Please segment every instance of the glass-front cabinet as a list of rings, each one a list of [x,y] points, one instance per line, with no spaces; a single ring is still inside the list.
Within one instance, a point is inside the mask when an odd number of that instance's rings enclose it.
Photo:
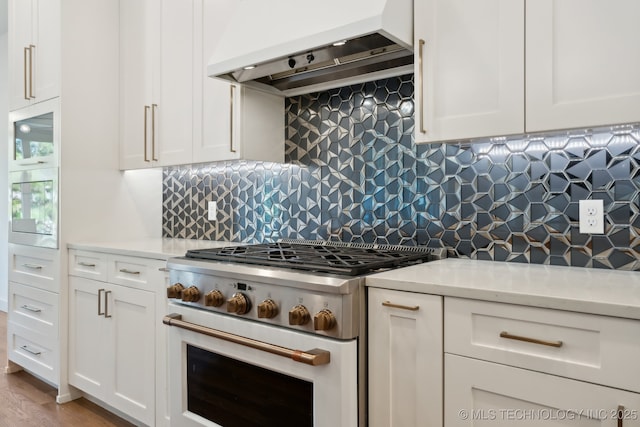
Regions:
[[[60,139],[59,134],[59,98],[30,106],[10,113],[9,169],[13,171],[38,168],[58,167],[58,155]]]

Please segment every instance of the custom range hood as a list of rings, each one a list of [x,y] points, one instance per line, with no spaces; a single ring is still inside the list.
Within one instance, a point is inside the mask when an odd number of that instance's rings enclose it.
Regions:
[[[207,69],[208,75],[264,88],[288,96],[311,92],[412,72],[413,56],[413,0],[408,0],[239,0],[210,58]]]

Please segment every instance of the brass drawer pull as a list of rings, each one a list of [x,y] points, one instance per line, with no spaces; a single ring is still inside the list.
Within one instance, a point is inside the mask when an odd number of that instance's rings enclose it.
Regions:
[[[559,340],[557,341],[539,340],[541,339],[532,338],[516,335],[511,334],[505,331],[502,331],[499,336],[502,338],[510,339],[527,342],[537,344],[553,347],[560,348],[563,344],[563,342]]]
[[[84,262],[80,262],[77,264],[81,266],[93,268],[96,267],[96,264]]]
[[[417,311],[419,310],[419,306],[412,306],[400,305],[392,303],[389,301],[385,301],[381,304],[386,307],[387,307],[400,309],[412,311]]]
[[[41,354],[41,352],[39,351],[30,349],[27,345],[22,345],[24,346],[19,347],[23,350],[36,356],[40,356]]]
[[[168,268],[164,267],[160,268],[159,267],[158,271],[163,272],[170,272],[170,270]]]
[[[178,314],[170,314],[163,317],[163,323],[170,326],[175,326],[187,330],[255,349],[291,359],[294,361],[314,366],[330,364],[330,352],[325,350],[315,349],[304,352],[299,350],[295,350],[237,335],[210,328],[181,320],[182,316]]]
[[[127,274],[138,275],[142,273],[140,271],[136,271],[125,269],[127,268],[123,268],[118,270],[120,271],[119,272]]]
[[[34,264],[30,264],[26,263],[21,265],[23,266],[23,267],[34,270],[40,270],[44,267],[43,266]]]
[[[32,306],[25,304],[21,306],[22,309],[30,311],[35,313],[39,313],[42,312],[42,309]]]

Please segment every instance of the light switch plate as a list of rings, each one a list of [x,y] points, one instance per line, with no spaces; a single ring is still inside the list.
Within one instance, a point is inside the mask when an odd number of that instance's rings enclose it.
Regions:
[[[604,234],[604,219],[603,200],[579,200],[579,225],[581,234]]]
[[[208,204],[208,208],[207,219],[210,221],[216,221],[217,217],[217,203],[214,201],[209,201]]]

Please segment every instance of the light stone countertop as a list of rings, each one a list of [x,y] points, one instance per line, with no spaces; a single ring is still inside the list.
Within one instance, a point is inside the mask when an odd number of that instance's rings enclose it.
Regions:
[[[640,319],[640,272],[500,262],[449,258],[370,275],[366,277],[366,286],[439,295],[534,306],[636,319]]]
[[[198,240],[190,239],[165,238],[150,238],[130,241],[102,242],[72,243],[67,244],[68,249],[92,251],[121,255],[147,258],[163,260],[173,257],[184,256],[187,251],[192,249],[215,248],[238,245],[239,243],[224,241]]]

